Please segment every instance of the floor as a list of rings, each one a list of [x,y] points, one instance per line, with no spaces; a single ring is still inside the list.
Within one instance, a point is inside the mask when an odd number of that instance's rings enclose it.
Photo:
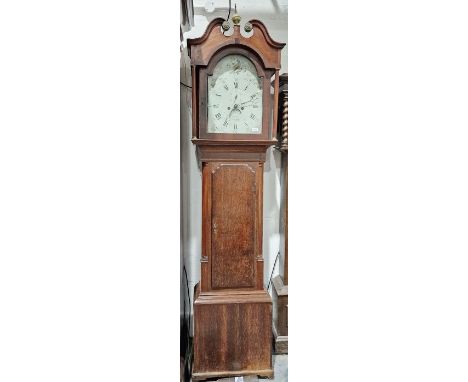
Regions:
[[[279,382],[288,382],[288,354],[280,354],[278,355],[273,355],[274,373],[274,379],[263,378],[251,377],[252,376],[246,377],[236,377],[219,379],[218,382],[266,382],[270,381]]]
[[[286,354],[278,354],[280,355],[275,355],[273,356],[274,368],[274,377],[273,381],[278,382],[287,382],[288,380],[288,355]]]

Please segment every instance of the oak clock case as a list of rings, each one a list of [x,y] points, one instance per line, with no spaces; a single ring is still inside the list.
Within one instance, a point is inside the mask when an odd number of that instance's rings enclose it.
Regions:
[[[235,23],[231,35],[226,35],[222,29],[223,19],[217,18],[209,24],[203,36],[188,41],[192,72],[192,142],[197,146],[197,155],[202,171],[202,208],[201,279],[195,290],[194,313],[194,358],[192,379],[196,381],[210,378],[246,375],[272,376],[272,300],[264,288],[263,271],[263,169],[267,149],[276,143],[277,112],[278,82],[282,44],[273,40],[264,25],[259,20],[251,20],[252,32],[248,37],[240,33],[240,25]],[[275,102],[271,102],[271,80],[274,74],[273,90]]]

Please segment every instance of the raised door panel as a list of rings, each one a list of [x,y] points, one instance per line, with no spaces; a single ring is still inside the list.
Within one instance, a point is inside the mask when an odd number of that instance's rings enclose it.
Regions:
[[[256,212],[257,179],[255,164],[243,163],[212,163],[211,180],[211,285],[213,289],[232,288],[254,288],[256,272],[255,262],[256,254],[256,225],[257,221]]]

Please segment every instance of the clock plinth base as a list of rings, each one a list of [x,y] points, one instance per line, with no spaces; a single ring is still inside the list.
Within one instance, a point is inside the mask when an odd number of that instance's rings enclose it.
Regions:
[[[272,359],[272,302],[268,293],[262,290],[243,292],[239,291],[217,292],[206,294],[200,294],[198,284],[195,290],[194,313],[194,358],[192,378],[195,381],[200,381],[208,378],[255,375],[271,378],[273,376]]]
[[[275,353],[280,354],[288,354],[288,286],[284,284],[282,277],[279,275],[273,278],[273,328]]]
[[[284,336],[278,335],[278,333],[275,324],[273,324],[274,344],[275,355],[276,354],[288,354],[288,335]]]

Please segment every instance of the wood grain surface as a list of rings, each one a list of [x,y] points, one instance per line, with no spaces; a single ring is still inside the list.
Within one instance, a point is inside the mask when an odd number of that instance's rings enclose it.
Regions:
[[[231,303],[231,295],[205,297],[200,295],[197,287],[194,309],[195,324],[193,377],[198,380],[215,376],[251,375],[272,376],[272,336],[271,325],[264,325],[272,320],[272,311],[271,300],[266,291],[255,291],[256,295],[253,299],[245,298],[243,302],[237,296],[237,303]]]
[[[238,288],[255,286],[255,265],[254,267],[256,248],[255,228],[256,218],[256,172],[248,163],[220,163],[215,164],[211,174],[212,178],[212,288]]]

